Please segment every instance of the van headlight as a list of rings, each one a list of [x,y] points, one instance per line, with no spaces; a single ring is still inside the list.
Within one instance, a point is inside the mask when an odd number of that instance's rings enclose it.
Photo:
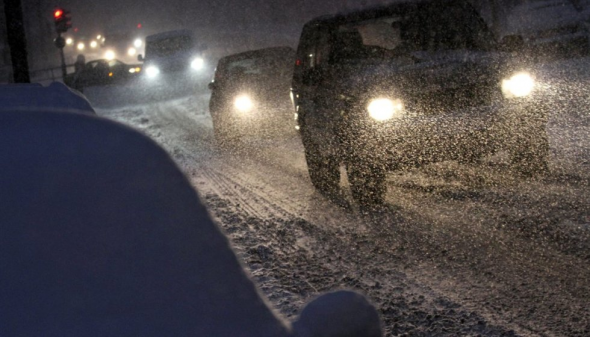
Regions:
[[[377,121],[385,121],[393,118],[398,117],[402,114],[404,109],[403,104],[399,99],[394,100],[387,98],[378,98],[370,101],[367,107],[368,112],[370,117]]]
[[[251,98],[247,95],[239,95],[234,101],[234,106],[237,110],[241,112],[246,113],[251,111],[254,105],[254,104]]]
[[[535,80],[529,73],[525,72],[520,72],[507,79],[502,80],[502,90],[503,94],[506,98],[521,97],[525,97],[531,94],[535,87]]]
[[[195,70],[200,70],[202,69],[204,65],[204,61],[202,58],[198,57],[199,58],[195,58],[191,63],[191,68]]]
[[[151,65],[153,66],[148,66],[145,70],[146,74],[149,78],[153,78],[157,77],[160,73],[160,71],[158,67]]]

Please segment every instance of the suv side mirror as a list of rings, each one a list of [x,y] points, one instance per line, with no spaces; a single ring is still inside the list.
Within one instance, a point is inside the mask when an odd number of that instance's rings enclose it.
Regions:
[[[499,47],[500,51],[511,52],[518,52],[523,50],[525,46],[522,36],[518,35],[508,35],[504,37],[500,40]]]
[[[210,82],[208,85],[208,89],[210,90],[214,90],[217,86],[218,85],[214,82]]]
[[[143,62],[144,60],[143,55],[141,54],[139,54],[137,58],[139,60],[137,61]]]

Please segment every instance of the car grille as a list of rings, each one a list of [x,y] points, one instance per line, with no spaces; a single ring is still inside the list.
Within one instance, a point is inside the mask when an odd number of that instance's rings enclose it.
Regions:
[[[413,113],[429,115],[461,110],[478,107],[491,105],[494,99],[501,95],[500,90],[493,86],[473,86],[471,87],[463,87],[438,91],[420,95],[409,99],[406,108]]]

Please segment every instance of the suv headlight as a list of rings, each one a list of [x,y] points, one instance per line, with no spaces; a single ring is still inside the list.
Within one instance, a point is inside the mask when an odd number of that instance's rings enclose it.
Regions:
[[[148,66],[145,70],[146,73],[149,78],[153,78],[159,75],[160,73],[160,71],[158,67],[151,65],[153,66]]]
[[[239,95],[234,101],[234,106],[237,110],[241,112],[246,113],[251,111],[254,105],[254,104],[251,98],[247,95]]]
[[[202,58],[198,57],[199,58],[195,58],[191,63],[191,68],[195,70],[200,70],[202,69],[204,65],[204,61]]]
[[[404,109],[403,104],[399,99],[394,100],[387,98],[378,98],[370,101],[367,107],[368,112],[370,117],[377,121],[385,121],[393,118],[398,117],[402,114]]]
[[[508,98],[519,97],[525,97],[531,94],[535,87],[535,80],[529,73],[521,72],[516,74],[509,78],[502,81],[502,91],[504,96]]]

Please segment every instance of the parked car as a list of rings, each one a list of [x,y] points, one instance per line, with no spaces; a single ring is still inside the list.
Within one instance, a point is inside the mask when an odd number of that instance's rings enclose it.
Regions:
[[[95,86],[115,84],[123,84],[132,79],[137,77],[141,72],[143,68],[139,65],[129,65],[115,59],[113,60],[100,59],[88,62],[80,73],[73,74],[73,78],[69,78],[67,82],[71,82],[73,87],[82,92],[86,87]]]
[[[511,52],[523,48],[515,40],[497,42],[485,23],[471,4],[461,0],[427,1],[397,3],[380,7],[314,19],[304,26],[299,43],[292,86],[297,125],[303,142],[311,182],[319,191],[329,196],[339,192],[340,164],[345,163],[353,197],[362,205],[376,205],[384,201],[386,171],[446,160],[461,160],[472,161],[503,148],[508,149],[515,166],[527,174],[545,170],[548,144],[545,128],[547,111],[543,100],[535,90],[535,77]]]
[[[211,91],[210,108],[216,140],[221,144],[227,144],[238,139],[245,134],[254,133],[260,135],[276,134],[288,128],[293,118],[293,107],[289,97],[295,54],[294,50],[288,47],[275,47],[245,52],[225,57],[219,60],[214,79],[209,85]]]

